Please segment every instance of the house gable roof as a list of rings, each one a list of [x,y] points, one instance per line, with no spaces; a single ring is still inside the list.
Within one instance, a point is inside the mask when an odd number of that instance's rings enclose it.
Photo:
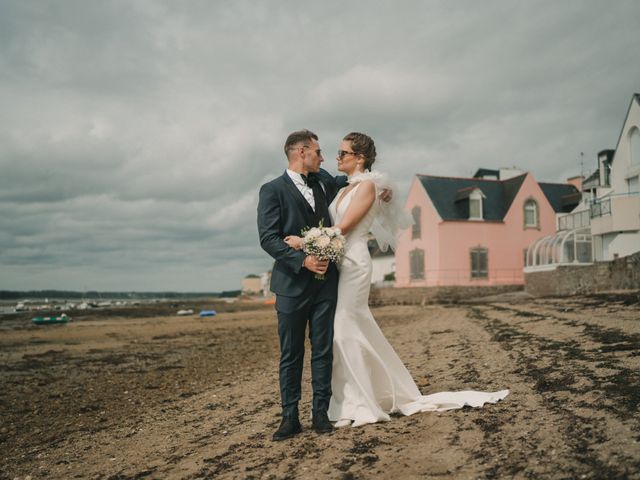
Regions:
[[[599,169],[596,169],[590,176],[583,181],[583,191],[586,190],[599,186]]]
[[[476,187],[464,187],[466,188],[459,189],[456,193],[456,201],[458,201],[465,200],[470,198],[474,192],[478,191],[481,197],[485,198],[485,196],[482,192],[482,190]]]
[[[632,107],[634,102],[636,102],[639,106],[640,104],[640,93],[634,93],[632,96],[627,112],[625,116],[625,119],[622,125],[618,140],[616,144],[616,150],[617,150],[620,144],[620,140],[622,139],[622,135],[630,113]]]
[[[539,183],[539,185],[553,209],[557,213],[569,213],[577,206],[580,201],[580,193],[572,184],[544,183]]]
[[[477,188],[483,193],[483,219],[490,221],[502,221],[524,181],[526,173],[503,181],[475,178],[463,178],[441,177],[426,175],[416,175],[421,183],[431,200],[442,220],[469,220],[469,202],[455,201],[460,199],[460,192],[465,190],[471,191]]]

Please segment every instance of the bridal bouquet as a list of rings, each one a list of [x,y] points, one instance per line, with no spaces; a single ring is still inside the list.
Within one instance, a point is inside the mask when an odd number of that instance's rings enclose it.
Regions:
[[[303,243],[302,250],[309,255],[313,255],[322,260],[327,260],[337,262],[344,255],[345,241],[345,237],[336,229],[332,227],[324,227],[321,221],[319,226],[305,229],[302,232],[302,239]],[[326,276],[323,274],[315,274],[315,278],[323,280]]]

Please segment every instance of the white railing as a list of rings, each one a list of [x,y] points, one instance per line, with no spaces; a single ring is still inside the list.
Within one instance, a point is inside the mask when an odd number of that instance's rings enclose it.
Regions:
[[[611,202],[612,198],[627,197],[636,196],[640,196],[640,192],[630,192],[626,193],[611,194],[599,199],[594,199],[590,201],[590,218],[596,218],[605,215],[611,214],[612,212]]]
[[[606,215],[611,213],[611,198],[605,198],[605,199],[593,201],[593,202],[590,206],[590,218],[596,218],[601,216]]]
[[[567,230],[572,230],[578,228],[588,227],[590,224],[590,210],[584,210],[582,211],[568,214],[559,218],[558,223],[558,231]]]

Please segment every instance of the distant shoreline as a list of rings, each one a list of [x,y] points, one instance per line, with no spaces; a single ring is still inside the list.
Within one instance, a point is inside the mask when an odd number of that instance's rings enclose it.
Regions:
[[[139,292],[135,291],[102,291],[90,290],[84,291],[62,290],[34,290],[24,291],[0,290],[0,302],[26,300],[32,300],[43,301],[48,299],[53,300],[132,300],[169,299],[187,299],[210,298],[214,297],[221,298],[236,297],[240,295],[241,291],[236,290],[217,292],[189,292],[157,291],[153,292],[143,291]]]

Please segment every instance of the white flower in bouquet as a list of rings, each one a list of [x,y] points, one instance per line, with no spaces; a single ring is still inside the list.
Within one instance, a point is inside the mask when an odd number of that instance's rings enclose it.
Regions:
[[[327,260],[337,262],[344,254],[345,237],[338,230],[332,227],[324,227],[321,221],[320,226],[306,229],[302,231],[303,250],[306,254],[315,256],[321,260]],[[324,279],[325,275],[316,274],[315,278],[320,279]]]
[[[327,247],[330,243],[331,242],[331,238],[327,235],[322,235],[318,237],[317,237],[314,243],[318,246],[316,247],[323,249]]]
[[[321,236],[322,232],[321,228],[317,227],[312,227],[314,228],[310,228],[306,233],[305,236],[309,238],[316,238]]]
[[[344,242],[342,236],[338,237],[335,237],[331,239],[330,243],[334,249],[339,250],[343,250],[344,248]]]

